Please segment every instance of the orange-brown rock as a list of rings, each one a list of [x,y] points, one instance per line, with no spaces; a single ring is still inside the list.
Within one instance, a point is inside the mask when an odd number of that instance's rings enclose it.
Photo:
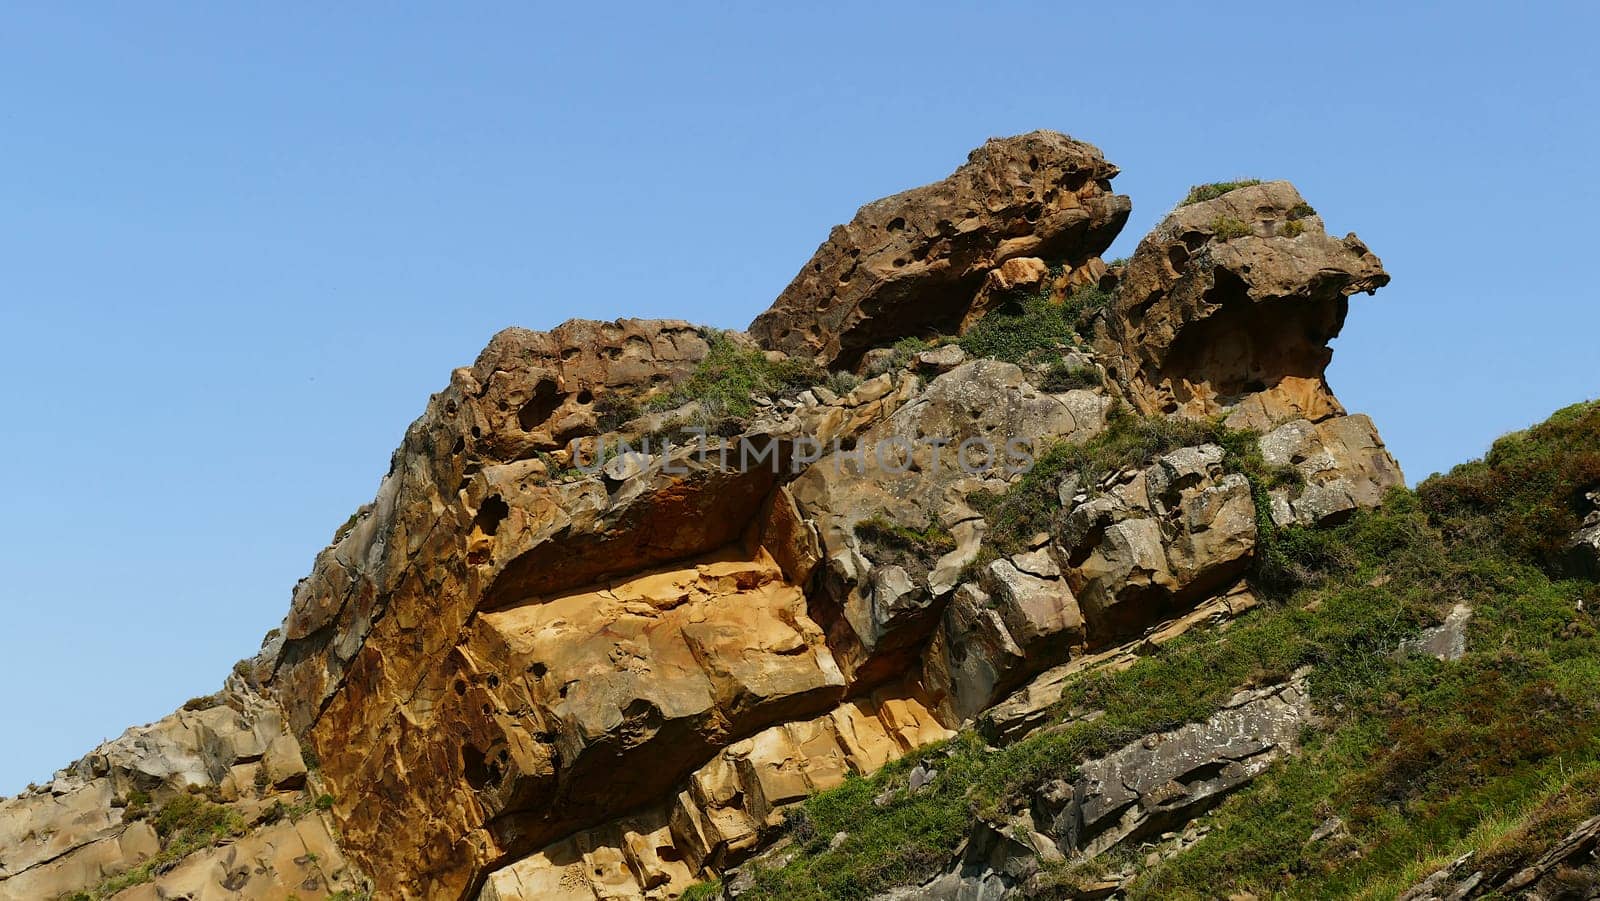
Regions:
[[[245,901],[282,901],[292,895],[309,901],[363,888],[365,880],[345,859],[329,817],[313,804],[320,781],[308,769],[277,705],[251,691],[239,679],[231,679],[222,694],[189,702],[184,708],[150,725],[133,728],[56,774],[48,784],[0,803],[0,900],[23,901],[81,896],[114,897],[122,901],[162,901],[177,898],[233,898]],[[159,833],[151,821],[170,803],[196,800],[227,817],[233,827],[223,839],[165,864],[174,837]]]
[[[1042,258],[1077,267],[1097,258],[1118,234],[1132,207],[1127,197],[1112,193],[1110,181],[1119,172],[1095,147],[1055,132],[1040,131],[987,142],[947,179],[866,204],[848,224],[837,226],[771,307],[752,323],[749,333],[765,347],[814,358],[831,368],[853,368],[866,350],[891,344],[901,337],[956,332],[989,272],[1011,260],[1026,257]]]
[[[948,342],[907,359],[883,348],[901,337],[967,328],[1023,291],[1061,297],[1080,284],[1116,282],[1098,258],[1128,214],[1128,199],[1109,192],[1116,170],[1093,147],[1050,131],[988,142],[947,180],[869,204],[833,235],[738,345],[852,369],[871,350],[875,375],[752,395],[740,437],[770,451],[752,463],[739,449],[615,455],[590,468],[564,450],[573,438],[591,455],[607,429],[654,437],[714,412],[697,401],[618,422],[629,403],[681,385],[709,354],[711,333],[679,321],[568,322],[547,333],[510,329],[495,336],[474,365],[457,370],[408,431],[372,501],[339,530],[294,592],[288,616],[222,696],[105,745],[40,790],[0,805],[0,898],[44,897],[91,888],[162,854],[162,837],[124,810],[135,788],[166,800],[200,790],[238,814],[246,826],[227,843],[188,854],[121,898],[318,897],[372,881],[376,899],[667,899],[761,851],[791,805],[983,719],[997,740],[1017,740],[1061,697],[1061,674],[1128,663],[1137,651],[1255,603],[1241,580],[1254,556],[1260,512],[1249,483],[1213,444],[1180,449],[1081,485],[1082,473],[1060,471],[1039,488],[1048,525],[999,555],[973,491],[1005,492],[1031,456],[1058,442],[1087,442],[1111,426],[1119,396],[1148,415],[1213,416],[1261,430],[1263,458],[1303,475],[1265,499],[1277,524],[1323,524],[1375,503],[1401,476],[1366,417],[1346,416],[1321,376],[1352,292],[1378,288],[1388,277],[1355,237],[1333,240],[1288,184],[1259,185],[1174,211],[1141,245],[1100,322],[1095,351],[1064,348],[1059,364],[1087,379],[1050,383],[1048,366],[975,358]],[[267,805],[286,798],[294,815],[278,818]]]
[[[1390,281],[1377,257],[1353,234],[1338,240],[1327,235],[1320,218],[1289,183],[1280,181],[1236,189],[1212,200],[1181,206],[1168,215],[1140,244],[1122,273],[1097,349],[1131,401],[1143,412],[1200,417],[1229,412],[1230,424],[1266,430],[1287,419],[1319,420],[1344,413],[1323,375],[1332,353],[1327,344],[1343,327],[1351,294],[1375,291]]]

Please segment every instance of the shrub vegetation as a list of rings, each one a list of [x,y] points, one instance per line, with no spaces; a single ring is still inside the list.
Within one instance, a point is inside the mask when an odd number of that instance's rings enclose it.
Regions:
[[[1547,527],[1537,513],[1548,504],[1575,516],[1572,504],[1594,486],[1595,404],[1565,409],[1543,425],[1500,441],[1485,459],[1431,479],[1416,493],[1396,488],[1382,506],[1329,529],[1274,529],[1259,550],[1255,579],[1269,600],[1224,630],[1197,630],[1164,645],[1123,671],[1086,670],[1066,686],[1053,726],[998,750],[970,731],[804,802],[788,818],[797,853],[785,865],[755,872],[753,899],[864,899],[895,885],[912,884],[947,866],[977,816],[999,819],[1021,811],[1050,779],[1072,779],[1078,765],[1146,735],[1206,718],[1240,687],[1278,683],[1303,666],[1322,723],[1304,735],[1304,747],[1208,814],[1209,832],[1194,848],[1148,868],[1124,852],[1117,863],[1143,870],[1129,893],[1138,898],[1211,898],[1240,893],[1293,898],[1391,897],[1468,850],[1488,872],[1511,872],[1533,861],[1579,822],[1600,812],[1600,707],[1592,688],[1600,679],[1600,585],[1561,577],[1552,557],[1568,519]],[[1292,476],[1265,468],[1251,435],[1210,424],[1163,425],[1124,414],[1095,442],[1052,449],[1016,488],[992,497],[988,512],[999,536],[1016,536],[1049,524],[1051,502],[1031,504],[1026,497],[1048,495],[1069,470],[1089,473],[1142,463],[1163,450],[1208,439],[1224,445],[1227,468],[1247,474],[1259,492]],[[1457,601],[1473,607],[1467,654],[1458,662],[1396,652],[1403,641],[1436,624]],[[937,774],[927,787],[912,793],[906,779],[917,760],[932,760]],[[1053,869],[1060,896],[1069,897],[1073,880],[1105,864]],[[1340,827],[1318,842],[1310,836],[1335,818]]]
[[[1214,199],[1239,188],[1262,184],[1260,179],[1244,179],[1243,180],[1216,182],[1193,186],[1180,204],[1180,207]]]

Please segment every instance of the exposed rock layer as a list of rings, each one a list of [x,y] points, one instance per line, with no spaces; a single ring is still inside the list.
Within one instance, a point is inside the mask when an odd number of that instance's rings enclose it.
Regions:
[[[198,786],[240,805],[295,791],[299,742],[319,758],[339,845],[319,813],[276,824],[255,817],[233,843],[188,856],[154,884],[208,898],[250,872],[246,886],[355,885],[357,863],[383,898],[665,898],[738,865],[776,832],[786,806],[975,723],[997,741],[1014,741],[1039,724],[1066,679],[1090,666],[1113,666],[1196,625],[1228,619],[1255,603],[1243,583],[1264,523],[1320,525],[1376,503],[1402,476],[1366,417],[1345,415],[1322,376],[1350,294],[1388,281],[1377,261],[1354,236],[1335,241],[1287,183],[1248,188],[1174,211],[1115,275],[1098,260],[1128,215],[1128,200],[1109,191],[1116,169],[1087,144],[1043,131],[985,144],[950,179],[870,204],[834,233],[751,331],[775,359],[790,353],[840,370],[870,360],[887,372],[776,396],[755,395],[741,437],[771,451],[755,463],[687,450],[616,458],[586,474],[566,446],[617,429],[635,438],[702,415],[690,406],[618,423],[616,396],[649,397],[681,384],[709,354],[711,334],[681,321],[569,322],[546,334],[512,328],[495,336],[473,367],[459,369],[408,431],[374,500],[341,529],[294,592],[290,613],[243,672],[271,701],[236,683],[227,712],[179,713],[155,733],[190,730],[154,763],[78,765],[47,790],[0,806],[0,896],[42,884],[73,891],[158,853],[146,826],[122,825],[113,801],[135,783],[169,794]],[[954,880],[981,887],[1014,846],[1076,854],[1203,808],[1292,744],[1288,724],[1303,719],[1303,691],[1279,686],[1242,698],[1215,718],[1086,767],[1083,781],[1042,802],[1032,832],[975,838]],[[1018,477],[1011,438],[1033,450],[1102,435],[1123,403],[1149,415],[1212,417],[1260,430],[1263,459],[1298,474],[1263,501],[1215,444],[1181,448],[1089,483],[1065,473],[1046,487],[1051,526],[1004,556],[985,543],[993,526],[968,502],[974,491],[1002,491]],[[1072,369],[1108,376],[1103,383],[1048,389],[1047,367],[977,359],[948,343],[903,361],[887,348],[901,338],[967,329],[1017,290],[1118,282],[1115,302],[1099,319],[1095,348],[1059,348]],[[1007,891],[1026,873],[998,875]]]

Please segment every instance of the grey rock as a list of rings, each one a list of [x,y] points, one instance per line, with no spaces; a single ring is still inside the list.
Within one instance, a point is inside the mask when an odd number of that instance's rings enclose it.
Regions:
[[[957,344],[945,344],[933,349],[918,353],[916,358],[919,365],[941,373],[950,371],[965,362],[968,354]]]
[[[1441,625],[1426,630],[1417,638],[1401,642],[1400,653],[1430,656],[1443,661],[1458,661],[1465,653],[1467,645],[1467,629],[1473,614],[1472,608],[1458,602]]]
[[[1303,672],[1288,684],[1239,692],[1222,710],[1202,722],[1136,741],[1104,758],[1083,765],[1070,802],[1060,809],[1044,811],[1053,817],[1052,830],[1063,845],[1089,857],[1122,843],[1161,833],[1192,819],[1256,776],[1295,747],[1301,727],[1313,716]]]

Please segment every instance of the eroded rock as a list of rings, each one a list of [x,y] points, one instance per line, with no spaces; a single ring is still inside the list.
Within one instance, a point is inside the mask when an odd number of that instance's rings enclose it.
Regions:
[[[1134,405],[1145,413],[1198,417],[1227,413],[1230,425],[1267,430],[1286,418],[1319,421],[1344,412],[1323,377],[1332,353],[1326,345],[1342,328],[1352,293],[1374,291],[1390,281],[1380,262],[1354,234],[1338,240],[1327,235],[1320,218],[1289,183],[1280,181],[1236,189],[1212,200],[1181,206],[1168,215],[1140,244],[1122,273],[1097,348]]]
[[[853,368],[868,349],[892,344],[901,337],[956,332],[988,274],[1011,260],[1027,257],[1061,260],[1074,267],[1089,263],[1110,245],[1132,209],[1127,197],[1112,193],[1110,181],[1118,172],[1093,146],[1054,132],[1041,131],[990,141],[971,153],[968,162],[944,180],[863,205],[849,224],[837,226],[774,304],[751,324],[749,333],[765,347],[817,359],[831,368]]]

